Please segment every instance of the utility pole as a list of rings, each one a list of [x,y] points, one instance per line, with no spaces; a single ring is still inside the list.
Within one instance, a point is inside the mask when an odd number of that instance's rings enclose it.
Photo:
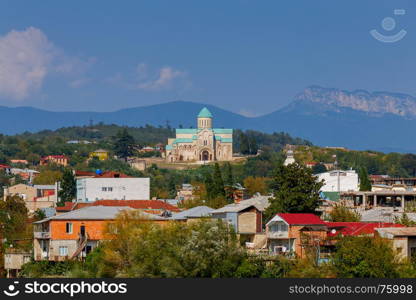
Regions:
[[[337,191],[339,194],[340,190],[340,171],[338,167],[338,163],[337,156],[335,153],[333,156],[335,159],[334,165],[337,173]]]

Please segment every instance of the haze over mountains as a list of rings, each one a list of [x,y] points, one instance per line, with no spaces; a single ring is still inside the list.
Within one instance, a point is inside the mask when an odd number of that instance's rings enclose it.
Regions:
[[[179,101],[143,107],[130,108],[112,112],[53,112],[27,107],[10,108],[6,107],[0,107],[0,132],[6,134],[21,133],[25,131],[34,132],[45,129],[56,129],[61,127],[77,125],[88,125],[91,119],[94,123],[102,122],[109,124],[113,123],[118,125],[141,126],[148,124],[177,127],[181,125],[185,128],[196,126],[196,115],[203,106],[207,106],[214,115],[214,123],[216,127],[221,127],[257,130],[267,132],[287,132],[291,135],[307,139],[317,145],[324,146],[342,146],[359,150],[377,150],[387,152],[395,151],[416,153],[416,98],[409,95],[385,92],[369,92],[364,90],[348,91],[311,86],[296,96],[288,106],[266,115],[250,118],[212,106],[198,103]]]

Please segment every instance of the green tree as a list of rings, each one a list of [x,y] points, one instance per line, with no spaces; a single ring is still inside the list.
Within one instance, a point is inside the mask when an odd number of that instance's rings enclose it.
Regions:
[[[57,205],[59,206],[63,206],[65,202],[71,202],[76,196],[76,180],[71,170],[70,169],[66,169],[63,174],[62,179],[60,186],[60,190],[58,193],[60,200]]]
[[[40,174],[35,177],[33,181],[34,184],[45,185],[50,185],[54,184],[62,179],[62,172],[57,170],[44,170],[40,172]]]
[[[369,178],[367,170],[365,167],[361,167],[359,172],[360,186],[360,191],[371,191],[371,182]]]
[[[361,236],[359,237],[351,236],[340,238],[336,245],[336,251],[333,257],[333,261],[334,267],[337,273],[338,277],[347,278],[357,277],[362,278],[395,278],[399,276],[398,269],[400,265],[390,244],[390,242],[377,237]]]
[[[240,144],[240,153],[245,155],[250,154],[250,146],[248,138],[242,131],[240,134],[239,140]]]
[[[116,138],[114,145],[114,151],[115,153],[118,157],[126,159],[127,157],[132,156],[135,152],[135,141],[133,137],[128,132],[126,128],[124,128],[117,133]]]
[[[224,197],[225,199],[225,193],[224,184],[220,168],[218,163],[215,163],[213,177],[212,175],[213,181],[213,193],[215,197]]]
[[[249,154],[254,155],[256,155],[258,151],[258,147],[256,139],[254,136],[254,135],[249,138]]]
[[[224,174],[225,172],[224,179],[224,184],[228,186],[232,186],[234,183],[234,179],[232,167],[230,163],[228,161],[225,165],[225,169]]]
[[[312,167],[312,170],[313,174],[317,174],[326,172],[327,170],[324,164],[320,163],[317,164]]]
[[[108,241],[102,244],[101,249],[94,253],[92,259],[87,258],[85,270],[89,276],[94,277],[145,277],[168,277],[172,278],[185,277],[232,277],[246,257],[244,251],[239,247],[236,235],[231,228],[223,222],[205,221],[196,222],[192,224],[178,223],[170,223],[164,226],[160,226],[146,221],[138,211],[122,212],[109,229],[109,236],[113,236]]]
[[[329,221],[334,222],[360,222],[361,220],[361,215],[357,212],[350,209],[342,205],[337,205],[330,211],[329,216]]]
[[[319,204],[319,191],[323,184],[322,182],[318,182],[315,176],[312,175],[312,170],[296,163],[287,166],[279,165],[274,172],[272,186],[274,197],[270,199],[270,205],[265,212],[265,216],[268,220],[277,213],[314,213]]]

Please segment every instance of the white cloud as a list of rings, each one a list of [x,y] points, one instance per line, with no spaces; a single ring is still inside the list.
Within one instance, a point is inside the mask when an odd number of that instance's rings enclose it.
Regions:
[[[69,74],[78,74],[83,72],[96,61],[92,58],[85,61],[79,58],[67,56],[49,40],[45,34],[40,30],[34,27],[30,27],[22,31],[13,30],[3,36],[0,36],[0,96],[6,97],[17,101],[21,101],[40,90],[47,75],[54,72]]]
[[[240,110],[239,110],[238,114],[239,114],[246,117],[257,117],[261,115],[261,114],[255,112],[251,110],[246,109],[242,109]]]
[[[79,78],[81,79],[76,79],[70,82],[69,85],[70,87],[75,88],[79,88],[85,85],[91,81],[91,79],[89,78]]]
[[[139,78],[139,82],[136,88],[149,91],[157,91],[174,88],[178,84],[183,84],[187,77],[187,73],[183,71],[176,70],[171,67],[167,66],[162,68],[158,71],[156,76],[152,79],[148,79],[147,70],[147,66],[144,64],[140,64],[137,69]]]
[[[168,90],[174,90],[178,92],[188,90],[192,87],[192,83],[188,76],[188,72],[177,70],[169,66],[154,70],[148,70],[150,69],[146,63],[141,63],[136,66],[134,74],[125,75],[119,72],[105,79],[104,82],[131,90],[141,90],[153,92]]]
[[[0,38],[0,94],[17,100],[21,100],[27,97],[30,92],[38,90],[41,86],[45,77],[48,72],[49,65],[56,54],[55,47],[50,43],[45,35],[38,29],[31,27],[24,31],[12,31]]]

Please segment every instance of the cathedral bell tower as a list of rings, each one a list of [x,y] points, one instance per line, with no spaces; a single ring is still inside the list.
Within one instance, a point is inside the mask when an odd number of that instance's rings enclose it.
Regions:
[[[205,107],[200,111],[197,118],[198,128],[199,129],[211,129],[212,127],[212,119],[213,117],[210,111]]]

